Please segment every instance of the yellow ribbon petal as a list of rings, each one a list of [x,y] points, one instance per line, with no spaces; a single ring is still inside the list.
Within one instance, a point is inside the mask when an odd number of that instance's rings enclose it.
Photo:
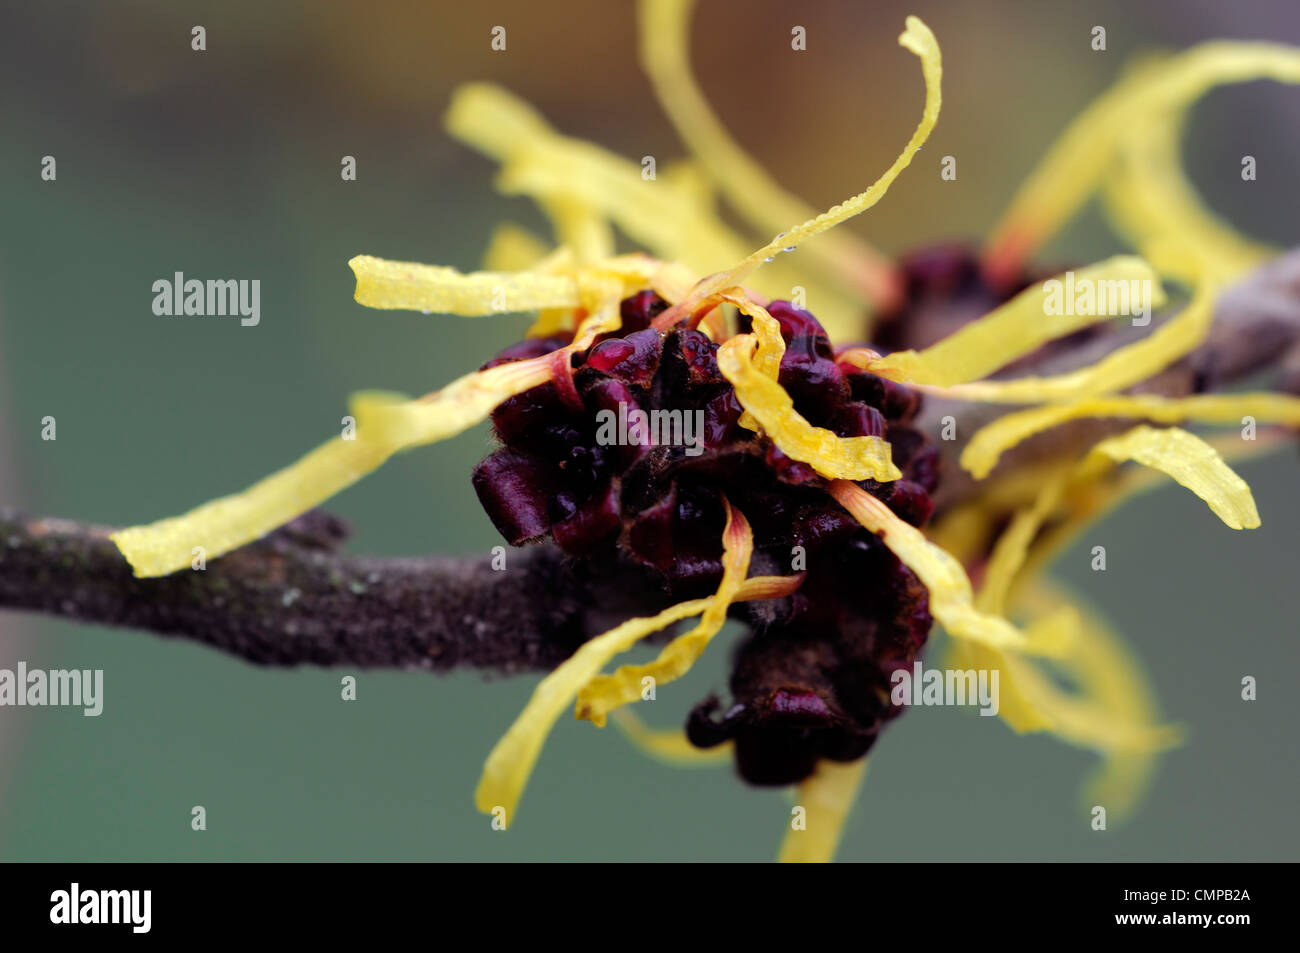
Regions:
[[[1022,632],[1005,619],[978,610],[974,604],[971,584],[962,566],[949,554],[928,540],[921,531],[900,519],[882,502],[857,485],[846,480],[836,480],[830,487],[831,495],[868,530],[876,535],[921,581],[929,592],[930,611],[952,636],[959,638],[970,639],[992,647],[1034,650]]]
[[[1004,415],[975,433],[961,455],[961,464],[978,478],[983,478],[994,469],[1002,454],[1030,437],[1071,420],[1086,418],[1139,418],[1161,423],[1189,421],[1241,425],[1248,416],[1258,422],[1300,426],[1300,397],[1260,391],[1255,393],[1209,394],[1172,399],[1155,395],[1125,395],[1098,397],[1065,404],[1054,404]]]
[[[612,222],[629,237],[664,261],[678,261],[697,274],[708,274],[742,259],[752,244],[728,226],[709,203],[702,202],[698,178],[677,170],[659,170],[651,177],[642,165],[612,154],[592,144],[561,136],[528,104],[499,87],[475,82],[456,89],[446,120],[448,132],[503,163],[498,186],[508,194],[529,194],[548,212],[556,201],[576,202]],[[845,331],[860,326],[861,303],[856,295],[796,268],[778,263],[765,273],[764,284],[774,293],[787,294],[792,286],[804,286],[824,325]]]
[[[1175,427],[1159,429],[1139,426],[1121,435],[1103,441],[1093,448],[1092,455],[1106,457],[1117,462],[1132,460],[1165,473],[1203,499],[1225,524],[1234,529],[1257,528],[1261,523],[1249,486],[1224,461],[1215,449],[1193,434]]]
[[[1010,273],[1076,212],[1113,170],[1116,159],[1128,141],[1153,123],[1178,122],[1182,113],[1208,90],[1223,84],[1266,78],[1285,83],[1300,83],[1300,50],[1279,44],[1219,40],[1131,72],[1078,116],[1057,140],[1033,174],[1024,182],[988,243],[985,258],[995,272]],[[1209,262],[1224,247],[1215,228],[1206,229],[1209,214],[1202,212],[1180,168],[1157,139],[1157,150],[1145,152],[1146,161],[1159,160],[1123,184],[1125,197],[1138,189],[1149,189],[1162,204],[1153,221],[1138,228],[1136,236],[1144,253],[1154,237],[1171,241]],[[1157,129],[1157,137],[1171,133]],[[1140,146],[1135,156],[1144,156]]]
[[[765,375],[756,365],[754,355],[756,339],[753,335],[738,335],[724,343],[717,352],[719,371],[733,386],[739,403],[763,429],[777,447],[789,457],[807,463],[823,476],[854,480],[871,479],[883,482],[898,480],[902,475],[891,459],[889,444],[875,435],[843,438],[824,428],[813,426],[794,409],[792,398],[776,380]]]
[[[661,730],[647,727],[630,709],[622,708],[612,712],[611,716],[614,723],[637,749],[651,757],[671,765],[680,767],[715,766],[732,758],[734,745],[730,740],[711,748],[704,749],[693,746],[682,729]]]
[[[505,824],[511,823],[520,797],[547,737],[563,710],[572,702],[579,690],[611,660],[646,636],[683,619],[702,613],[713,604],[713,596],[677,604],[652,617],[631,619],[584,643],[574,654],[540,682],[523,711],[489,754],[475,797],[478,809],[486,814],[503,807]],[[737,596],[738,601],[761,598],[776,598],[790,593],[790,580],[777,577],[755,577],[743,583]]]
[[[573,277],[535,272],[510,273],[498,272],[462,273],[452,268],[386,260],[360,254],[349,261],[357,280],[355,299],[365,306],[381,309],[409,309],[434,313],[473,316],[519,312],[551,307],[576,307],[579,303],[579,284]]]
[[[549,250],[546,244],[530,231],[512,223],[505,223],[495,228],[483,257],[483,268],[488,271],[515,272],[533,269],[546,259]]]
[[[484,419],[502,400],[549,380],[551,371],[545,357],[500,366],[463,377],[428,398],[409,402],[392,395],[365,393],[355,396],[352,410],[358,421],[354,441],[337,437],[316,449],[296,463],[268,476],[243,492],[212,501],[180,516],[120,530],[111,537],[139,577],[161,576],[192,565],[198,547],[205,559],[212,559],[253,540],[295,518],[370,473],[398,451],[454,436]]]
[[[1163,305],[1166,297],[1155,270],[1142,259],[1131,256],[1118,256],[1070,274],[1067,286],[1059,277],[1027,289],[1007,303],[922,351],[904,350],[874,360],[854,361],[871,373],[905,383],[945,387],[975,381],[1050,342],[1109,317],[1134,313],[1142,304],[1151,309]],[[1067,289],[1088,289],[1095,306],[1083,309],[1088,313],[1075,314],[1074,300]]]
[[[1213,320],[1217,286],[1206,282],[1201,286],[1181,313],[1165,322],[1153,333],[1135,343],[1117,349],[1092,365],[1065,374],[1048,377],[1027,377],[992,381],[988,380],[955,385],[942,391],[942,395],[963,400],[1002,403],[1033,403],[1053,401],[1070,401],[1122,390],[1149,378],[1186,355],[1203,342]]]
[[[727,612],[746,576],[753,549],[752,531],[743,514],[723,498],[727,513],[723,537],[723,578],[708,608],[695,628],[671,641],[653,662],[645,665],[624,665],[609,675],[599,675],[591,679],[577,694],[576,718],[588,720],[599,727],[604,727],[607,713],[641,698],[643,679],[650,678],[656,684],[665,684],[679,678],[688,672],[726,621]]]
[[[766,262],[771,262],[780,254],[792,251],[801,243],[872,207],[882,199],[893,182],[909,164],[929,136],[937,120],[941,106],[942,59],[938,43],[930,29],[916,16],[906,18],[906,28],[898,43],[920,58],[926,86],[926,102],[922,117],[911,138],[891,167],[864,191],[779,235],[729,270],[702,281],[691,296],[700,300],[722,289],[741,284],[748,275]]]
[[[754,226],[769,233],[781,230],[791,222],[813,219],[818,211],[781,188],[736,142],[710,107],[694,79],[689,58],[690,21],[695,0],[643,0],[639,5],[640,60],[661,104],[683,140],[707,168],[713,180],[737,211]],[[857,237],[847,233],[832,233],[811,248],[813,253],[835,278],[850,284],[878,306],[893,304],[899,292],[897,275],[891,262]],[[861,328],[831,329],[833,333],[859,335]]]
[[[858,795],[867,767],[866,758],[854,762],[844,763],[823,760],[819,762],[814,774],[799,785],[797,806],[804,808],[806,828],[801,830],[792,826],[787,830],[778,857],[780,863],[825,863],[833,860],[851,809]]]

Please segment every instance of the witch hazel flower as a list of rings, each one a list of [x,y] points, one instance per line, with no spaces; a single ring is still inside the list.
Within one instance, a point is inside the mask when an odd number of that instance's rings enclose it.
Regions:
[[[511,93],[478,83],[457,92],[447,118],[449,132],[501,161],[501,189],[534,198],[555,224],[558,248],[511,224],[498,229],[482,272],[357,256],[357,301],[370,307],[473,316],[536,312],[528,337],[423,398],[368,391],[354,396],[355,440],[332,440],[245,491],[112,537],[139,577],[188,570],[196,546],[215,558],[280,526],[402,453],[490,421],[498,445],[470,477],[483,509],[509,545],[553,544],[589,573],[622,572],[667,606],[588,640],[544,679],[488,757],[474,799],[481,810],[510,823],[551,728],[567,710],[599,727],[612,718],[644,749],[671,762],[727,756],[749,784],[799,786],[808,828],[787,833],[783,860],[830,859],[876,738],[905,707],[890,696],[896,673],[916,671],[935,622],[949,635],[948,667],[998,673],[998,713],[1016,732],[1048,732],[1103,757],[1088,797],[1122,815],[1140,796],[1160,752],[1179,742],[1180,730],[1161,721],[1136,659],[1083,602],[1046,579],[1043,569],[1071,534],[1140,486],[1133,463],[1191,489],[1233,530],[1260,525],[1252,494],[1215,445],[1175,423],[1235,423],[1245,414],[1285,428],[1300,425],[1300,398],[1273,392],[1175,397],[1128,393],[1204,342],[1223,285],[1269,255],[1206,213],[1180,171],[1176,135],[1187,107],[1213,85],[1262,77],[1300,83],[1300,51],[1271,44],[1213,43],[1130,74],[1078,120],[1027,183],[983,253],[947,245],[892,261],[835,226],[877,204],[917,155],[939,118],[943,69],[938,42],[923,21],[909,16],[899,43],[919,60],[926,90],[922,118],[893,164],[864,191],[820,214],[779,188],[733,141],[694,84],[686,54],[691,2],[650,0],[640,3],[641,61],[694,158],[648,183],[636,164],[561,135]],[[1071,283],[1139,283],[1157,310],[1172,298],[1166,284],[1187,289],[1187,305],[1143,337],[1063,375],[1015,375],[1024,360],[1070,343],[1112,317],[1104,309],[1049,306],[1050,287],[1028,258],[1097,192],[1136,251],[1072,270]],[[650,730],[629,707],[690,671],[729,618],[747,627],[733,662],[727,702],[713,696],[691,706],[682,731]],[[1022,407],[993,420],[967,443],[960,463],[978,483],[957,507],[935,512],[944,474],[934,436],[918,426],[917,412],[929,398]],[[1136,425],[1018,471],[1003,455],[1046,430],[1079,418],[1126,419]],[[971,314],[928,348],[899,348],[900,331],[935,302],[954,303]],[[611,419],[672,420],[693,422],[691,440],[602,430]],[[715,214],[718,192],[752,226],[775,237],[758,248]],[[657,657],[609,669],[627,650],[658,635]],[[651,253],[614,254],[615,228]]]

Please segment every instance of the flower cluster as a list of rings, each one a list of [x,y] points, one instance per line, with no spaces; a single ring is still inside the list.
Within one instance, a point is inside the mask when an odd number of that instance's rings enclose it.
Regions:
[[[733,749],[741,774],[755,783],[805,782],[801,800],[817,816],[807,832],[788,837],[785,859],[829,858],[862,773],[863,756],[896,708],[889,702],[889,674],[917,660],[934,620],[949,634],[952,664],[1001,673],[1001,715],[1015,731],[1047,731],[1102,754],[1103,766],[1090,795],[1120,813],[1140,795],[1156,755],[1180,736],[1159,719],[1136,662],[1096,616],[1038,572],[1071,532],[1132,489],[1129,461],[1166,474],[1195,493],[1232,529],[1259,525],[1253,497],[1215,445],[1172,423],[1229,423],[1248,413],[1263,423],[1300,427],[1300,399],[1271,393],[1165,398],[1127,393],[1203,342],[1223,284],[1269,254],[1208,216],[1179,169],[1176,135],[1187,107],[1214,84],[1262,77],[1300,83],[1300,51],[1268,44],[1214,43],[1128,75],[1069,130],[1016,200],[982,256],[952,254],[894,263],[832,227],[878,203],[927,139],[940,113],[942,64],[934,34],[913,16],[899,42],[921,62],[927,99],[920,123],[893,165],[865,191],[819,215],[781,190],[732,141],[693,83],[685,54],[690,2],[642,0],[642,63],[696,159],[648,183],[634,164],[561,136],[525,105],[498,88],[473,84],[457,94],[447,119],[450,132],[502,161],[502,188],[536,198],[557,225],[557,250],[512,225],[499,231],[482,272],[355,257],[359,303],[465,316],[537,311],[528,339],[423,399],[368,392],[353,398],[357,440],[334,440],[245,491],[113,538],[141,577],[187,569],[195,545],[217,556],[282,524],[408,448],[444,439],[490,418],[502,446],[476,467],[473,486],[495,526],[512,545],[548,538],[574,559],[635,564],[670,603],[658,616],[631,619],[587,642],[544,680],[486,761],[476,803],[510,820],[549,730],[566,708],[599,725],[613,712],[638,743],[669,758],[720,745]],[[1045,290],[1027,279],[1028,257],[1097,191],[1137,250],[1078,270],[1081,281],[1146,283],[1158,308],[1170,283],[1189,290],[1187,305],[1149,334],[1065,375],[1015,376],[1019,361],[1075,340],[1105,317],[1045,307]],[[734,665],[728,709],[709,699],[691,712],[686,735],[652,733],[625,713],[647,677],[662,685],[686,673],[731,613],[751,626]],[[912,418],[922,396],[1018,406],[974,435],[960,459],[980,488],[952,511],[932,514],[938,456]],[[597,438],[596,414],[617,408],[702,413],[702,453],[648,439],[612,445]],[[1001,464],[1005,452],[1045,430],[1083,416],[1132,420],[1137,426],[1023,472]],[[890,349],[926,299],[960,293],[983,312],[923,350]],[[760,230],[784,230],[755,251],[712,212],[715,189]],[[698,617],[648,664],[602,670],[645,637]],[[614,255],[614,226],[657,255]],[[862,318],[865,304],[885,318],[873,334]],[[785,300],[797,286],[818,316]]]

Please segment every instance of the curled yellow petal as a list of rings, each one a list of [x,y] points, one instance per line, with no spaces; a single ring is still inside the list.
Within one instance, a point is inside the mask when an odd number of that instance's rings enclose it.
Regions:
[[[1070,401],[1122,390],[1147,379],[1180,359],[1203,342],[1213,320],[1218,285],[1208,282],[1200,286],[1182,312],[1160,325],[1155,332],[1134,343],[1117,349],[1093,364],[1069,373],[1048,377],[1024,377],[1005,380],[987,380],[955,385],[943,391],[943,395],[964,400],[1001,403],[1035,403],[1053,401]]]
[[[998,538],[985,567],[983,580],[975,604],[983,611],[1004,614],[1012,584],[1025,563],[1030,547],[1044,522],[1059,505],[1069,475],[1069,471],[1044,485],[1033,505],[1019,511]]]
[[[757,228],[771,233],[785,228],[789,223],[814,218],[816,210],[781,188],[736,142],[710,107],[694,79],[689,57],[690,21],[695,0],[642,0],[639,6],[640,59],[662,106],[683,139],[711,174],[713,181],[739,213]],[[892,305],[899,292],[897,275],[890,261],[851,233],[832,233],[811,249],[834,276],[856,287],[878,306]]]
[[[1131,127],[1112,172],[1104,179],[1103,195],[1106,211],[1115,229],[1139,249],[1158,248],[1173,243],[1180,257],[1190,262],[1190,267],[1177,267],[1169,273],[1189,282],[1199,275],[1214,274],[1229,278],[1245,273],[1277,253],[1275,249],[1245,237],[1206,208],[1185,175],[1179,155],[1184,112],[1151,117]]]
[[[523,711],[489,754],[475,797],[477,808],[487,814],[503,807],[506,825],[512,822],[517,804],[546,739],[563,710],[572,702],[578,691],[612,659],[648,635],[683,619],[702,613],[713,604],[712,596],[677,604],[652,617],[631,619],[586,642],[569,658],[540,682]],[[737,595],[738,600],[778,597],[789,593],[791,580],[777,577],[756,577],[745,582]]]
[[[710,204],[702,201],[698,177],[668,169],[652,178],[643,174],[645,167],[588,143],[559,135],[532,107],[503,89],[488,84],[472,83],[457,88],[446,118],[448,132],[502,163],[498,185],[504,193],[528,195],[544,207],[554,200],[575,201],[614,224],[619,230],[664,261],[678,261],[696,274],[710,274],[743,258],[752,244],[729,227]],[[791,286],[804,286],[823,324],[841,334],[861,327],[861,301],[851,292],[779,262],[765,272],[765,282],[774,293],[787,294]]]
[[[608,712],[641,698],[643,679],[650,678],[656,684],[665,684],[681,677],[691,668],[726,621],[727,612],[746,576],[753,549],[752,531],[742,512],[731,506],[724,496],[726,523],[723,534],[723,579],[695,629],[672,640],[652,663],[644,665],[625,665],[609,675],[597,675],[579,691],[576,706],[576,717],[590,721],[599,727],[604,726]]]
[[[987,246],[986,261],[994,273],[1010,274],[1073,214],[1113,170],[1115,160],[1132,135],[1140,136],[1151,123],[1174,121],[1197,99],[1216,86],[1265,78],[1286,83],[1300,83],[1300,50],[1280,44],[1222,41],[1206,44],[1129,73],[1073,121],[1018,192]],[[1160,160],[1124,185],[1126,196],[1135,189],[1150,188],[1158,198],[1176,200],[1156,211],[1156,219],[1138,229],[1137,240],[1149,244],[1153,237],[1170,238],[1184,248],[1200,249],[1207,260],[1224,247],[1216,230],[1205,228],[1209,213],[1202,213],[1177,164],[1168,163],[1170,150],[1159,148],[1145,157]]]
[[[523,711],[489,754],[475,797],[477,809],[490,814],[497,808],[505,809],[504,823],[512,823],[517,804],[550,730],[580,689],[614,657],[630,648],[643,637],[705,610],[711,603],[711,599],[698,599],[675,605],[653,617],[632,619],[585,643],[568,659],[541,681]]]
[[[704,280],[694,293],[693,297],[704,298],[721,289],[740,284],[751,272],[782,253],[794,250],[799,244],[872,207],[882,199],[893,182],[909,164],[929,136],[937,120],[941,106],[942,59],[938,43],[930,29],[916,16],[906,18],[906,28],[898,43],[920,58],[926,89],[926,101],[922,117],[911,138],[891,167],[864,191],[779,235],[728,271]]]
[[[555,227],[557,242],[573,250],[578,261],[585,264],[610,257],[614,251],[614,236],[609,223],[591,203],[566,195],[558,195],[545,199],[540,203],[551,219]]]
[[[1097,397],[1070,403],[1048,405],[1004,415],[975,433],[961,455],[962,465],[980,479],[992,471],[1003,453],[1030,437],[1071,420],[1086,418],[1139,418],[1161,423],[1196,422],[1241,425],[1248,416],[1260,423],[1274,423],[1300,428],[1300,397],[1261,391],[1258,393],[1207,394],[1176,398],[1140,394]]]
[[[532,269],[546,258],[549,250],[545,242],[526,229],[512,223],[505,223],[495,228],[483,257],[483,266],[486,271],[514,272]]]
[[[355,299],[365,306],[382,309],[410,309],[434,313],[473,316],[517,312],[554,307],[576,307],[579,303],[577,280],[569,276],[530,272],[515,273],[493,272],[462,273],[453,268],[386,260],[360,254],[349,261],[357,280]]]
[[[1122,819],[1131,812],[1147,788],[1158,754],[1182,742],[1182,729],[1159,722],[1153,693],[1139,661],[1124,645],[1105,620],[1060,589],[1041,582],[1027,592],[1029,608],[1070,606],[1080,619],[1080,633],[1067,659],[1053,662],[1077,688],[1067,692],[1046,671],[1029,660],[1008,653],[1007,668],[1031,705],[1052,720],[1051,732],[1066,742],[1100,752],[1104,761],[1083,791],[1084,807],[1104,806],[1113,818]]]
[[[637,749],[650,756],[671,765],[685,767],[694,766],[717,765],[731,759],[734,745],[730,740],[711,748],[703,749],[692,745],[682,729],[663,730],[648,728],[630,709],[622,708],[612,712],[611,717],[614,723]]]
[[[180,516],[117,531],[111,537],[139,577],[161,576],[191,566],[198,547],[204,559],[212,559],[253,540],[309,510],[371,472],[399,450],[451,437],[484,419],[502,400],[549,380],[551,371],[544,357],[510,364],[464,376],[428,398],[409,402],[388,394],[362,393],[354,399],[353,412],[357,419],[355,439],[334,438],[298,461],[237,494],[212,501]]]
[[[968,670],[998,672],[997,694],[998,716],[1016,733],[1021,734],[1051,731],[1057,724],[1051,712],[1038,703],[1038,697],[1034,693],[1035,684],[1022,687],[1021,680],[1024,670],[1013,665],[1013,653],[966,640],[952,640],[947,651],[945,667],[963,671]]]
[[[858,796],[867,767],[866,758],[846,763],[823,760],[819,762],[814,774],[800,784],[797,795],[797,806],[804,807],[806,827],[802,830],[791,827],[787,830],[778,857],[780,863],[826,863],[833,860],[851,809]]]
[[[978,380],[1049,342],[1109,317],[1133,314],[1163,305],[1166,297],[1156,272],[1148,263],[1134,256],[1118,256],[1026,289],[1012,300],[922,351],[904,350],[861,364],[866,371],[901,382],[946,387]],[[1089,304],[1080,310],[1074,304],[1086,290]]]
[[[698,202],[698,191],[660,178],[643,178],[642,166],[591,144],[559,135],[531,106],[505,90],[488,84],[470,83],[456,89],[446,119],[448,132],[503,163],[500,185],[508,194],[526,194],[543,203],[561,200],[577,202],[615,222],[629,236],[664,259],[677,259],[698,267],[696,259],[713,260],[712,268],[743,253],[744,242]]]
[[[1033,649],[1024,635],[1006,619],[980,611],[975,607],[971,583],[961,565],[949,554],[928,540],[923,533],[899,518],[882,502],[857,485],[846,480],[836,480],[830,487],[831,495],[868,530],[880,538],[886,547],[921,580],[929,592],[930,611],[951,635],[997,648]]]
[[[885,482],[901,479],[902,474],[891,460],[889,444],[875,435],[843,438],[824,428],[813,426],[794,409],[792,398],[777,381],[761,372],[754,361],[755,339],[753,335],[738,335],[724,343],[717,353],[719,371],[733,386],[739,403],[762,428],[780,450],[793,459],[807,463],[823,476],[853,480],[870,479]]]
[[[1165,473],[1201,498],[1224,523],[1233,529],[1254,528],[1261,524],[1250,488],[1224,461],[1215,449],[1193,434],[1175,427],[1159,429],[1139,426],[1123,434],[1103,441],[1093,448],[1092,455],[1106,457],[1117,462],[1131,460]]]

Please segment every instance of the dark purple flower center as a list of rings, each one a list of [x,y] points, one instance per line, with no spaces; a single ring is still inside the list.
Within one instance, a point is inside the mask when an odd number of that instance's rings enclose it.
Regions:
[[[635,563],[670,602],[710,594],[722,578],[723,495],[745,515],[755,533],[751,574],[807,575],[792,598],[734,606],[732,614],[753,630],[737,651],[730,688],[735,703],[725,717],[715,718],[716,703],[706,703],[692,714],[689,734],[701,746],[734,740],[740,773],[753,783],[787,784],[807,776],[818,758],[853,759],[866,753],[883,722],[899,714],[889,700],[889,673],[919,656],[931,623],[925,592],[912,573],[826,493],[826,482],[810,465],[788,457],[768,439],[738,425],[742,407],[716,364],[717,345],[700,331],[681,326],[663,332],[649,326],[667,304],[647,290],[622,301],[623,329],[575,357],[573,380],[582,408],[564,400],[551,383],[503,402],[491,419],[502,446],[479,464],[472,479],[480,500],[501,535],[514,546],[550,537],[566,554],[596,566]],[[768,306],[787,344],[778,377],[805,418],[842,436],[880,435],[889,441],[903,479],[890,484],[860,483],[912,525],[925,525],[938,479],[938,452],[910,422],[919,405],[912,391],[838,362],[824,329],[809,312],[779,301]],[[566,341],[524,341],[502,352],[490,364],[533,357]]]

